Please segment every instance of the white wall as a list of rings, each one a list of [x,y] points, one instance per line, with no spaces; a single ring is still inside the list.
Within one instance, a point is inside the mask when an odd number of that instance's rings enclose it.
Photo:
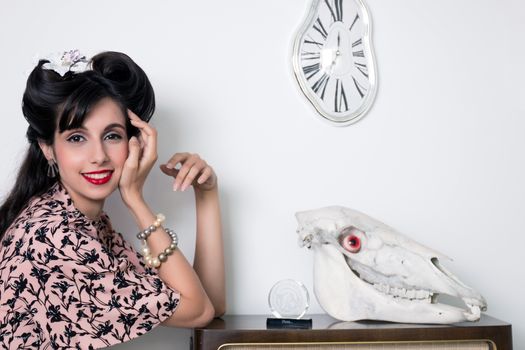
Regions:
[[[108,49],[126,52],[144,68],[156,89],[158,109],[153,122],[160,132],[160,160],[165,160],[176,151],[199,152],[219,173],[226,239],[229,314],[268,313],[267,292],[278,279],[293,278],[303,281],[312,294],[312,258],[310,252],[297,248],[294,212],[337,203],[368,213],[427,245],[456,259],[448,267],[488,299],[489,314],[513,324],[515,348],[525,347],[523,248],[525,220],[525,164],[524,111],[525,75],[524,20],[525,3],[515,0],[443,0],[367,1],[374,23],[374,43],[378,65],[379,88],[375,105],[361,122],[345,128],[335,128],[321,121],[299,91],[290,70],[291,41],[310,4],[308,0],[144,1],[0,1],[1,80],[0,91],[2,136],[0,140],[0,193],[5,194],[13,183],[15,168],[25,149],[25,122],[19,108],[26,75],[35,54],[63,49],[100,50]],[[169,193],[170,182],[156,171],[146,187],[152,208],[168,214],[168,226],[174,227],[182,238],[182,248],[191,259],[194,232],[193,205],[191,193]],[[125,349],[187,349],[189,331],[158,328],[148,335],[116,348]],[[117,228],[133,241],[137,230],[116,195],[106,205]],[[323,312],[314,299],[311,313]]]

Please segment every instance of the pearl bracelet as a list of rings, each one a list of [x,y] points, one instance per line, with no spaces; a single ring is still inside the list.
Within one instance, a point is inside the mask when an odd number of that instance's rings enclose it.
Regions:
[[[168,256],[172,254],[177,248],[178,244],[178,237],[175,231],[166,228],[165,232],[169,234],[171,239],[171,243],[169,247],[168,247],[156,257],[153,257],[145,239],[142,240],[142,252],[144,260],[147,266],[157,268],[159,268],[161,264],[167,260]]]
[[[153,232],[158,228],[159,228],[164,221],[165,221],[165,217],[163,214],[159,213],[158,215],[157,213],[156,219],[153,224],[137,234],[137,238],[140,240],[146,240],[151,234]]]

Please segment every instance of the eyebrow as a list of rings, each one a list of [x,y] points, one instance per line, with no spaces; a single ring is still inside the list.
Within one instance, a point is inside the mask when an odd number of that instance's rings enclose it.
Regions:
[[[113,123],[109,125],[104,129],[104,133],[105,132],[111,129],[115,128],[119,128],[123,130],[124,131],[126,131],[126,127],[119,123]]]
[[[123,125],[119,123],[112,123],[105,127],[103,131],[104,133],[114,128],[119,128],[126,132],[126,127]],[[82,125],[82,126],[73,129],[67,130],[65,131],[69,131],[73,132],[79,130],[87,131],[87,128]]]

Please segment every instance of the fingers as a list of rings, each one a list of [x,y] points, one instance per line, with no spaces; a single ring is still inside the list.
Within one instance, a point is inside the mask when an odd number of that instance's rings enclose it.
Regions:
[[[207,180],[213,172],[205,161],[201,159],[199,155],[187,153],[177,153],[165,164],[161,166],[161,170],[166,174],[175,178],[173,187],[174,191],[178,190],[179,188],[183,191],[195,181],[195,184],[201,184]],[[175,168],[179,164],[181,164],[180,169]]]
[[[156,135],[156,130],[149,124],[141,119],[134,113],[130,110],[128,108],[128,114],[130,118],[130,122],[141,131],[141,134],[143,134],[147,136],[152,136]]]
[[[183,191],[190,185],[202,166],[203,160],[201,160],[199,156],[195,154],[186,154],[186,156],[181,163],[182,165],[175,179],[174,186],[175,191],[179,188]],[[195,167],[197,169],[192,169]],[[176,158],[175,156],[172,158]]]
[[[138,168],[139,161],[140,157],[140,153],[141,149],[138,139],[134,136],[130,138],[129,143],[129,153],[128,157],[125,162],[125,166],[133,169]]]
[[[177,175],[179,170],[177,169],[172,168],[168,168],[166,164],[161,164],[160,167],[161,171],[165,174],[169,176],[171,176],[175,178]]]
[[[129,141],[129,152],[128,157],[125,162],[119,184],[123,186],[128,186],[132,183],[136,173],[139,167],[140,151],[140,146],[139,142],[136,137],[131,137]]]
[[[177,153],[169,159],[167,163],[166,162],[166,167],[170,169],[175,169],[177,165],[187,158],[191,156],[191,155],[192,154],[184,152],[186,153]]]
[[[212,167],[207,166],[204,170],[201,175],[198,179],[197,181],[199,184],[203,184],[205,182],[209,179],[213,172],[211,168]]]
[[[183,191],[189,186],[192,184],[198,174],[203,170],[202,163],[200,164],[194,164],[189,170],[185,178],[184,178],[181,186],[181,190]]]
[[[143,145],[143,152],[142,157],[143,161],[151,162],[155,162],[157,159],[157,132],[155,128],[154,128],[146,122],[142,120],[134,113],[128,109],[128,114],[132,125],[139,129],[140,133],[139,139]]]

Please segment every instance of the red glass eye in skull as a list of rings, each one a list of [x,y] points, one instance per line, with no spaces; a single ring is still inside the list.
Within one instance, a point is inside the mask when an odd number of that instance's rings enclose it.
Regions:
[[[361,237],[363,237],[362,232],[353,227],[349,227],[342,230],[339,240],[342,247],[347,251],[352,253],[356,253],[360,251],[362,244]]]

